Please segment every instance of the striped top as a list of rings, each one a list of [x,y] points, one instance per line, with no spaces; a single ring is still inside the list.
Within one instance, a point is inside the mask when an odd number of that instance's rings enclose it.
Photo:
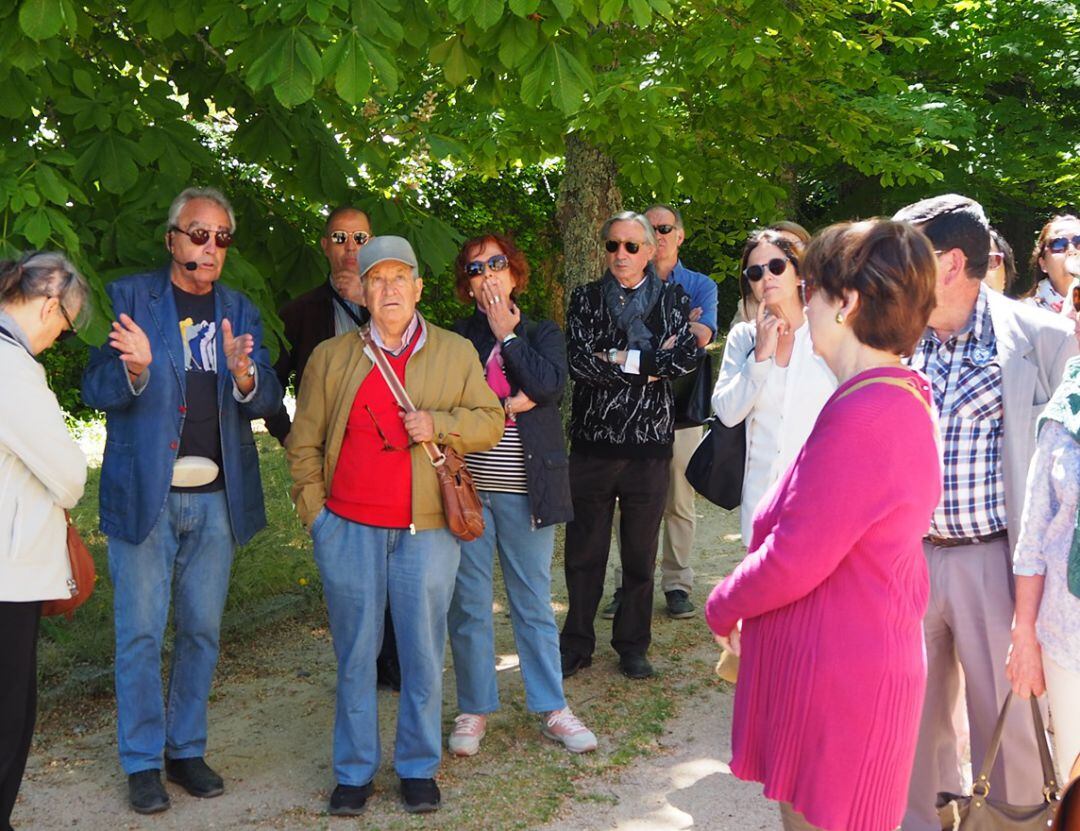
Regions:
[[[466,455],[466,461],[477,489],[497,492],[526,494],[528,491],[524,461],[524,453],[516,423],[507,421],[502,438],[497,445],[490,450]]]

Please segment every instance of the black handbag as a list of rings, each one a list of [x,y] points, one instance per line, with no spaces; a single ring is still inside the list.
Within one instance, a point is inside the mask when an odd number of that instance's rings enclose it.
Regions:
[[[1011,690],[1007,695],[980,771],[973,785],[970,797],[943,792],[938,794],[937,807],[942,829],[953,831],[1045,831],[1054,820],[1059,798],[1057,781],[1037,700],[1034,696],[1030,700],[1044,780],[1043,801],[1037,805],[1017,806],[991,799],[989,777],[1000,747],[1005,720],[1012,697]]]
[[[671,382],[674,398],[675,429],[701,426],[709,419],[712,413],[711,400],[713,387],[712,376],[712,361],[708,350],[702,350],[702,355],[699,360],[697,368]]]
[[[726,427],[717,416],[706,420],[708,430],[691,457],[685,472],[686,478],[695,491],[714,504],[729,510],[738,507],[741,503],[746,457],[746,437],[745,420],[734,427]]]

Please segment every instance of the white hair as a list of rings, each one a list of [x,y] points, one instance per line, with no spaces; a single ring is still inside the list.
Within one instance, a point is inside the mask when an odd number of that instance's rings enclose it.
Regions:
[[[179,216],[185,206],[190,202],[197,199],[203,199],[211,201],[220,206],[228,214],[230,234],[235,232],[236,226],[235,217],[232,206],[228,200],[219,190],[209,187],[189,187],[182,191],[173,201],[170,206],[168,216],[168,225],[170,229],[178,227]]]
[[[624,221],[637,223],[644,231],[646,244],[656,247],[657,243],[656,236],[651,224],[644,215],[629,211],[622,211],[611,216],[603,225],[601,229],[600,236],[601,242],[607,241],[609,232],[613,224]]]

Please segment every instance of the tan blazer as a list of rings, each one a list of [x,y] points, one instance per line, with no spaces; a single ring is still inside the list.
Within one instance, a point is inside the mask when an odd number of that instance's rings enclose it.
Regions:
[[[365,377],[375,369],[359,333],[353,332],[322,342],[310,356],[298,394],[296,414],[286,443],[287,457],[294,485],[290,491],[301,521],[309,528],[324,506],[333,479],[353,401]],[[421,320],[422,335],[407,363],[404,386],[417,409],[432,412],[436,442],[464,453],[491,449],[502,437],[505,415],[497,397],[489,387],[475,348],[467,339]],[[436,473],[421,445],[411,449],[412,477],[412,515],[415,531],[446,527]]]

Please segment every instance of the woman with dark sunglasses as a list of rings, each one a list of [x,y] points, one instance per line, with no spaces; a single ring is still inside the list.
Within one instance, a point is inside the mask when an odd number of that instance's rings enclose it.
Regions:
[[[1080,276],[1080,218],[1067,214],[1055,216],[1044,225],[1040,232],[1030,260],[1033,284],[1022,302],[1053,312],[1061,312],[1072,281]]]
[[[721,370],[713,394],[713,406],[723,423],[730,427],[746,422],[747,454],[740,516],[743,544],[749,544],[752,518],[759,501],[794,458],[805,441],[823,405],[837,385],[834,376],[814,353],[805,321],[803,283],[798,273],[799,257],[794,243],[779,232],[766,229],[752,233],[745,244],[740,263],[740,286],[761,286],[761,301],[754,321],[737,324],[728,333]]]
[[[480,538],[461,544],[461,558],[448,620],[456,680],[459,713],[448,742],[454,756],[475,756],[486,731],[487,716],[499,708],[492,609],[494,556],[498,552],[529,710],[542,716],[542,734],[577,753],[596,749],[596,738],[568,708],[563,692],[558,633],[551,605],[550,578],[556,526],[573,518],[566,451],[559,406],[567,380],[566,346],[562,332],[552,320],[527,321],[515,299],[528,285],[529,265],[511,238],[500,234],[488,234],[466,241],[455,263],[457,293],[463,301],[476,303],[473,313],[452,328],[473,343],[485,368],[488,384],[502,401],[506,415],[503,439],[491,450],[466,456],[484,507],[485,532]]]
[[[0,378],[4,379],[0,402],[0,541],[0,630],[3,634],[3,647],[0,651],[0,829],[7,831],[32,739],[36,710],[36,644],[42,601],[70,597],[65,510],[73,508],[82,496],[86,478],[86,458],[66,429],[63,413],[36,356],[72,332],[90,295],[87,283],[61,254],[37,251],[15,262],[0,262]]]

